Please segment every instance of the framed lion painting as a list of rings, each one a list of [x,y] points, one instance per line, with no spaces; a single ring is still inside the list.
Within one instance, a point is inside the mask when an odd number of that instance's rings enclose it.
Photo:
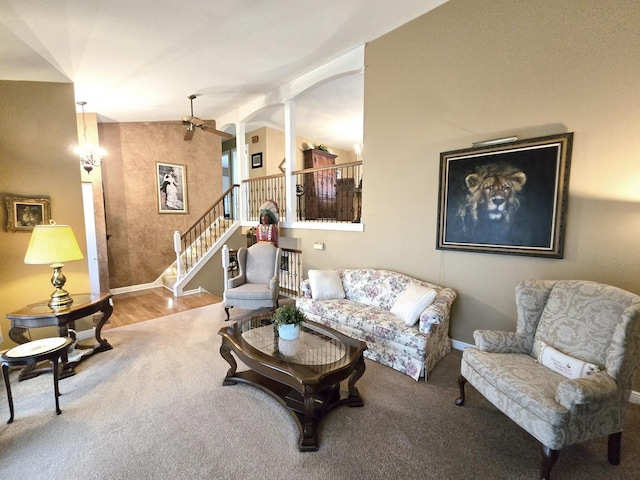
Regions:
[[[437,249],[558,258],[563,258],[563,247],[573,133],[556,135],[512,142],[512,143],[478,147],[441,153],[437,239]]]

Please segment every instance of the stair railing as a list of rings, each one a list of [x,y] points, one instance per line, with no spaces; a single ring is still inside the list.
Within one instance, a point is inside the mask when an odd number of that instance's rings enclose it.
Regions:
[[[174,248],[177,258],[177,275],[179,279],[183,278],[229,228],[238,217],[238,194],[240,185],[234,184],[222,194],[220,198],[190,227],[184,233],[174,232]]]

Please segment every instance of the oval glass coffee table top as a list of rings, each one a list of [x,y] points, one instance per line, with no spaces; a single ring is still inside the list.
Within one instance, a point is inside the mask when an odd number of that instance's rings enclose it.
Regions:
[[[299,338],[292,340],[284,340],[279,337],[276,329],[271,321],[271,315],[265,315],[252,318],[242,324],[241,334],[244,340],[257,350],[270,356],[292,363],[304,365],[324,365],[333,363],[342,359],[346,352],[344,344],[340,340],[315,329],[304,322],[301,325]]]
[[[19,358],[42,354],[56,349],[60,347],[67,341],[67,337],[53,337],[33,341],[17,346],[9,350],[4,355],[9,358]]]

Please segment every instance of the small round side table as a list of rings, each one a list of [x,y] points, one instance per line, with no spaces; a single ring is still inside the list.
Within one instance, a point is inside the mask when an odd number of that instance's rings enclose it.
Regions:
[[[68,348],[72,341],[69,337],[52,337],[28,342],[17,346],[5,352],[0,356],[2,363],[2,371],[6,388],[10,412],[10,417],[7,423],[12,423],[14,418],[14,409],[9,377],[9,366],[21,366],[34,365],[42,361],[48,360],[52,363],[56,412],[59,415],[61,411],[59,407],[59,389],[58,384],[59,376],[58,363],[61,358],[66,363]]]

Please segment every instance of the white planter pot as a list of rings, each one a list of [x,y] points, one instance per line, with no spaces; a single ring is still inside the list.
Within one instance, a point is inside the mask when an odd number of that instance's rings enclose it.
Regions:
[[[280,325],[278,328],[278,333],[280,338],[286,340],[292,340],[297,339],[299,335],[300,329],[299,325],[289,324],[284,325]]]
[[[298,349],[299,343],[297,340],[287,340],[282,338],[278,338],[279,342],[278,346],[279,351],[283,356],[288,357],[294,357],[298,353]]]

